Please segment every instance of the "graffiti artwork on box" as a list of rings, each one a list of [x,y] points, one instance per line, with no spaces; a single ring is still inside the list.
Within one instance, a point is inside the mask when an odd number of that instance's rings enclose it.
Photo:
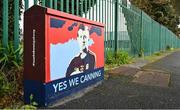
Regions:
[[[78,74],[82,74],[86,71],[90,71],[104,66],[104,40],[103,36],[104,32],[103,28],[88,24],[77,21],[69,20],[61,18],[49,17],[50,22],[49,35],[48,44],[49,42],[49,50],[50,56],[49,54],[50,59],[49,64],[50,69],[49,67],[50,80],[54,80]]]

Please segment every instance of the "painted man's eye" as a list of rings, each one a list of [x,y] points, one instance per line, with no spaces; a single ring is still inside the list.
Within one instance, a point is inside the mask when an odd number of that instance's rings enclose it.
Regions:
[[[84,34],[83,38],[86,39],[86,36]]]

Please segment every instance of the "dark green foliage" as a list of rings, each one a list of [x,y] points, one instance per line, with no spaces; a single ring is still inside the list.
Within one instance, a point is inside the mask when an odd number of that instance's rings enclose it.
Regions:
[[[171,50],[171,46],[169,45],[167,45],[166,48],[166,50]]]
[[[179,9],[180,5],[180,0],[172,0],[176,10],[176,12],[180,17],[180,7]]]
[[[153,55],[160,56],[161,54],[161,52],[157,52]]]
[[[1,97],[7,93],[10,92],[11,89],[9,88],[11,88],[9,83],[7,81],[5,75],[4,77],[4,73],[0,72],[0,97]]]
[[[22,65],[22,60],[23,62],[22,56],[23,58],[22,54],[23,56],[23,50],[21,44],[17,50],[14,50],[13,43],[11,42],[9,42],[9,44],[7,48],[6,49],[4,48],[0,45],[0,68],[1,66],[0,71],[2,71],[4,69],[12,69],[10,68],[15,67],[19,69],[20,65]],[[18,60],[17,55],[19,55],[19,59]]]
[[[144,51],[143,47],[140,51],[139,56],[140,57],[144,57]]]
[[[107,53],[106,60],[106,64],[113,64],[114,62],[114,53],[112,51],[108,51]]]
[[[129,56],[128,52],[124,51],[118,51],[115,56],[115,60],[116,64],[120,65],[121,64],[128,64],[130,60],[130,56]]]
[[[106,60],[106,64],[115,64],[119,65],[124,64],[128,64],[130,61],[130,57],[128,53],[129,52],[123,51],[118,51],[115,55],[114,52],[110,51],[107,52]]]
[[[180,31],[180,29],[177,28],[177,25],[179,21],[178,16],[178,11],[176,11],[174,10],[178,10],[180,6],[176,5],[179,3],[180,3],[180,2],[177,2],[180,0],[131,0],[132,4],[133,4],[144,11],[156,21],[160,23],[161,24],[162,24],[172,31],[173,31],[177,36]]]
[[[37,109],[38,104],[34,101],[33,100],[33,94],[32,94],[29,96],[30,100],[30,104],[28,105],[24,105],[19,109],[31,109],[32,110]]]
[[[17,100],[20,95],[20,94],[22,90],[22,81],[23,77],[22,72],[23,71],[22,66],[23,50],[21,45],[17,50],[14,50],[13,43],[12,41],[11,41],[6,49],[2,48],[1,44],[0,47],[0,98],[1,96],[3,100],[3,97],[11,97],[10,99],[15,100]],[[12,101],[6,100],[2,103],[6,104],[10,102]],[[17,54],[19,55],[19,59],[17,59]],[[12,95],[14,98],[12,99]],[[17,97],[14,97],[15,95]],[[2,101],[1,98],[0,101]],[[4,104],[3,106],[5,106]]]

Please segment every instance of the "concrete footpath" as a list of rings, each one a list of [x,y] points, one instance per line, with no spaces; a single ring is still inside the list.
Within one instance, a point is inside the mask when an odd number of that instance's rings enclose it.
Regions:
[[[111,74],[107,80],[103,81],[101,85],[97,86],[97,87],[80,98],[71,101],[61,105],[52,108],[74,109],[103,109],[133,108],[156,108],[156,109],[160,108],[164,109],[165,108],[179,108],[180,110],[180,51],[171,54],[155,62],[146,65],[141,68],[135,68],[133,72],[133,66],[132,69],[125,69],[120,71],[117,70],[115,75]],[[153,72],[148,72],[152,75],[159,73],[156,71],[163,71],[166,76],[165,79],[168,79],[169,82],[167,83],[166,84],[167,80],[162,80],[165,82],[166,86],[157,85],[162,81],[155,83],[153,83],[148,85],[148,83],[154,82],[155,79],[159,80],[156,76],[158,75],[156,75],[151,78],[149,82],[143,83],[138,83],[134,81],[137,75],[135,74],[143,70],[149,71],[153,70]],[[124,73],[125,71],[126,70],[130,70],[131,71],[126,73],[129,75],[119,74],[117,73]],[[143,73],[142,71],[141,74]]]

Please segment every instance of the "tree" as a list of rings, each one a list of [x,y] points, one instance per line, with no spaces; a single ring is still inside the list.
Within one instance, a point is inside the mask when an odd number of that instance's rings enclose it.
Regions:
[[[177,26],[179,21],[177,11],[176,13],[173,3],[175,3],[171,0],[131,0],[132,4],[133,4],[144,11],[156,21],[165,26],[176,34],[178,35],[178,31],[180,31]],[[177,0],[175,1],[180,1],[178,0]]]
[[[174,6],[176,10],[176,12],[178,15],[179,17],[180,15],[180,7],[179,9],[180,5],[180,0],[172,0]]]

